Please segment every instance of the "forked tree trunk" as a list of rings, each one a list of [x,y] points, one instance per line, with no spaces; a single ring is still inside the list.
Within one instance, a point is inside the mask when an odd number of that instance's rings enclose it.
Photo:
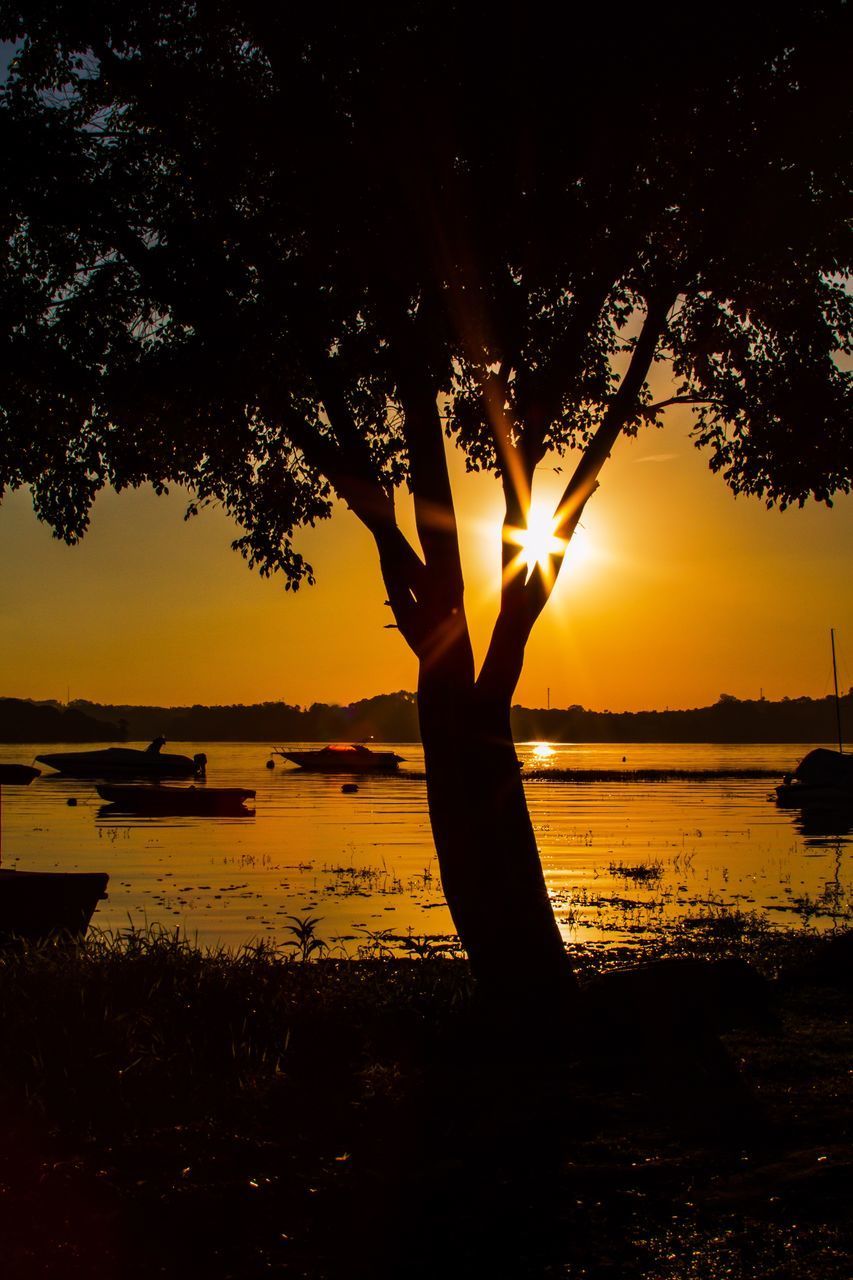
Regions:
[[[430,816],[445,898],[479,984],[497,1000],[531,1010],[567,1002],[577,988],[548,896],[511,733],[509,699],[488,699],[464,676],[451,677],[446,670],[421,672],[417,697],[424,753]]]

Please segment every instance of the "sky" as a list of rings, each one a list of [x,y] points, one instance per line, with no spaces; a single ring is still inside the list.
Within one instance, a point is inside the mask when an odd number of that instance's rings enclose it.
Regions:
[[[88,535],[76,548],[60,543],[36,519],[26,492],[9,495],[0,508],[0,696],[165,704],[348,701],[416,686],[416,662],[390,620],[371,537],[345,508],[296,541],[316,570],[318,586],[285,593],[281,579],[261,579],[229,546],[236,531],[220,510],[184,522],[185,495],[139,491],[99,496]],[[515,700],[529,706],[582,704],[595,710],[706,706],[724,692],[739,697],[823,696],[833,689],[828,629],[836,628],[841,687],[853,685],[853,497],[840,496],[832,510],[817,504],[780,513],[756,499],[735,498],[690,441],[687,411],[675,409],[664,427],[618,443],[584,515],[577,549],[572,548],[550,603],[532,635]],[[466,475],[457,451],[451,449],[451,470],[458,505],[467,585],[466,602],[477,651],[483,654],[495,611],[499,573],[500,491],[493,476]],[[554,460],[537,474],[536,492],[555,499],[566,476],[553,473]]]

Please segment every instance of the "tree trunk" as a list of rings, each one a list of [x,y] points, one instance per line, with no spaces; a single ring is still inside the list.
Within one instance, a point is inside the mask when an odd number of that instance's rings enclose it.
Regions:
[[[577,988],[547,892],[510,729],[510,700],[485,696],[467,676],[423,666],[419,680],[418,703],[425,762],[430,816],[445,897],[478,984],[499,1001],[533,1012],[537,1006],[553,1011],[555,1000],[565,1005]]]

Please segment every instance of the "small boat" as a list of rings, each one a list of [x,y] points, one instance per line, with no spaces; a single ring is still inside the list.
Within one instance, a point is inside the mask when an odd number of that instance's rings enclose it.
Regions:
[[[175,778],[199,776],[204,775],[207,758],[203,753],[196,754],[192,759],[186,756],[173,754],[164,754],[157,750],[143,750],[113,747],[100,750],[76,752],[63,752],[39,755],[35,759],[64,775],[79,778],[143,777],[154,778]]]
[[[817,748],[808,753],[792,773],[785,776],[776,790],[777,803],[782,807],[837,807],[853,806],[853,755],[823,748]]]
[[[0,868],[0,939],[7,941],[12,937],[35,941],[61,934],[83,937],[98,902],[106,897],[106,887],[110,877],[105,873],[79,873],[31,872]]]
[[[7,785],[28,785],[33,779],[41,774],[40,770],[30,766],[15,764],[0,764],[0,786]]]
[[[106,897],[106,887],[110,877],[105,873],[76,873],[32,872],[0,868],[0,943],[16,938],[37,941],[61,934],[83,937],[98,901]],[[20,765],[2,765],[0,769],[0,785],[28,785],[40,770]]]
[[[249,816],[250,812],[244,805],[255,798],[256,791],[241,788],[175,787],[139,784],[131,785],[104,783],[96,787],[99,796],[117,811],[138,815]]]
[[[784,776],[782,782],[776,789],[776,800],[780,807],[818,809],[845,809],[853,806],[853,755],[844,753],[841,717],[841,705],[839,697],[834,628],[830,632],[834,687],[838,751],[818,747],[807,754],[792,773]]]
[[[403,758],[392,752],[375,752],[360,744],[341,744],[333,744],[315,751],[287,751],[280,749],[272,753],[290,761],[307,771],[330,773],[395,773]]]

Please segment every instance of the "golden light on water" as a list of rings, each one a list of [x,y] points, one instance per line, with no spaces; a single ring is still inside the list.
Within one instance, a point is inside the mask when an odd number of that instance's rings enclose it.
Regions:
[[[549,742],[538,742],[533,745],[531,755],[537,762],[544,763],[555,754]]]

